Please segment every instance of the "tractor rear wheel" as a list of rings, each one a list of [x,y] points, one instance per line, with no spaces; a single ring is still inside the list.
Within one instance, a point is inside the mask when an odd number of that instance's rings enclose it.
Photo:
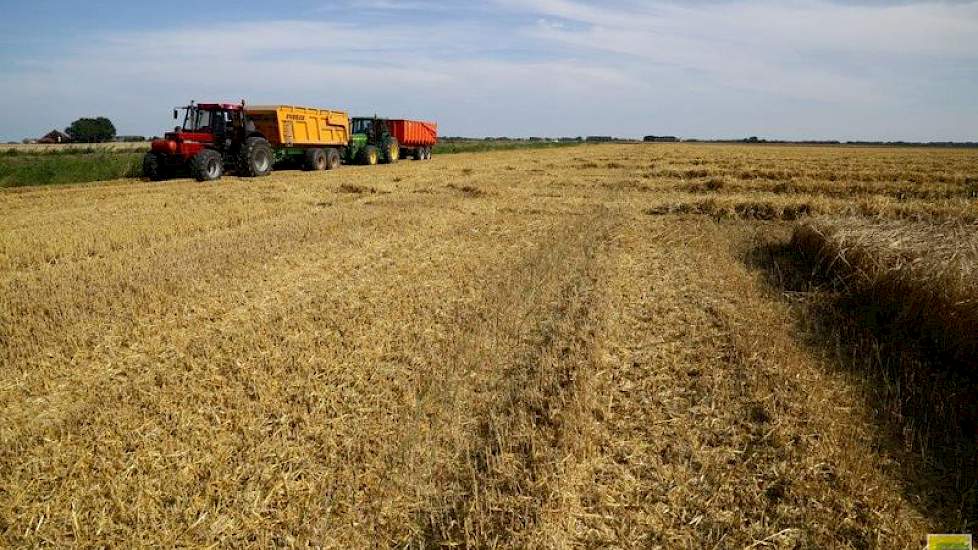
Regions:
[[[379,157],[378,151],[376,147],[372,145],[367,145],[362,151],[360,156],[361,158],[361,163],[367,165],[375,165],[378,163]]]
[[[204,149],[195,155],[191,160],[190,164],[191,172],[198,182],[213,181],[221,178],[223,174],[223,158],[217,151],[210,149]]]
[[[310,171],[317,170],[325,170],[327,167],[327,160],[326,153],[321,149],[315,148],[313,149],[307,149],[305,152],[304,170]]]
[[[168,171],[166,170],[165,159],[161,154],[153,152],[147,152],[144,157],[142,166],[143,170],[143,175],[152,181],[161,181],[167,179],[168,175]]]
[[[389,164],[396,163],[400,157],[400,147],[396,138],[391,137],[384,144],[384,162]]]
[[[241,149],[239,161],[239,170],[242,176],[251,177],[257,177],[264,176],[270,173],[272,169],[273,159],[272,149],[268,141],[261,137],[249,137],[245,142]]]
[[[340,153],[335,149],[331,148],[326,150],[326,164],[325,168],[328,170],[333,170],[339,167],[341,162]]]

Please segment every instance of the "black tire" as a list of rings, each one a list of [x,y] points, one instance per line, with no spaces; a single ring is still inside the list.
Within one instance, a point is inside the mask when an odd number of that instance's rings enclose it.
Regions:
[[[386,164],[392,164],[397,162],[400,158],[400,146],[396,138],[391,137],[383,144],[383,162]]]
[[[308,171],[319,170],[325,170],[327,167],[327,154],[321,149],[316,148],[305,150],[305,157],[303,167],[303,169]]]
[[[422,147],[418,147],[420,148],[416,148],[413,152],[413,159],[417,161],[423,160],[425,159],[424,152],[424,148]]]
[[[152,181],[161,181],[168,178],[168,172],[166,169],[165,159],[161,153],[149,152],[144,155],[142,166],[143,175]]]
[[[360,163],[366,165],[376,165],[379,159],[379,155],[378,151],[376,147],[372,145],[368,145],[361,151],[360,158]]]
[[[338,151],[331,148],[326,150],[326,170],[333,170],[339,167],[341,163],[341,157]]]
[[[430,147],[424,147],[423,150],[423,156],[424,160],[430,160],[432,157],[432,148]]]
[[[259,177],[267,175],[272,171],[273,155],[271,147],[267,140],[261,137],[249,137],[245,142],[241,149],[239,161],[239,170],[242,176],[249,177]]]
[[[210,149],[204,149],[198,153],[191,159],[190,166],[193,177],[199,182],[219,180],[223,174],[223,158],[217,151]]]

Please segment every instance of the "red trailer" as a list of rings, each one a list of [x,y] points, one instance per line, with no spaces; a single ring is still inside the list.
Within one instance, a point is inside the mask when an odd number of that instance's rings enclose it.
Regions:
[[[411,157],[417,160],[431,159],[432,147],[437,143],[437,123],[429,122],[399,119],[388,119],[387,123],[390,134],[399,142],[402,157]]]

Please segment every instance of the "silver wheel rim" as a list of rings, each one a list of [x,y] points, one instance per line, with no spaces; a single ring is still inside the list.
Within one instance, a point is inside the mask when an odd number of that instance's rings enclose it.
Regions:
[[[216,178],[219,174],[219,167],[217,159],[209,159],[207,166],[207,174],[209,178]]]
[[[259,151],[256,156],[255,163],[256,170],[259,172],[263,172],[267,170],[269,162],[267,154],[263,151]]]

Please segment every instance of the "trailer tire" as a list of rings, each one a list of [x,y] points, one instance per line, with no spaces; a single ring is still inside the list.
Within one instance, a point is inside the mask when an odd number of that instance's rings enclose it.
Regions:
[[[271,147],[267,140],[262,137],[248,137],[241,149],[239,163],[239,169],[242,176],[251,177],[258,177],[267,175],[272,171],[273,155]]]
[[[167,179],[168,173],[163,155],[153,152],[149,152],[144,155],[142,166],[143,175],[152,181],[161,181]]]
[[[331,148],[326,150],[326,161],[325,170],[333,170],[339,167],[341,163],[341,158],[339,152],[335,149]]]
[[[304,151],[305,158],[303,166],[303,169],[308,171],[319,170],[323,170],[327,169],[327,158],[326,153],[321,149],[315,148],[313,149],[308,149]]]
[[[368,145],[362,149],[360,156],[360,160],[361,164],[368,165],[377,165],[379,156],[378,151],[376,147],[372,145]]]
[[[420,147],[413,150],[413,159],[417,161],[424,160],[425,158],[424,151],[424,147]]]
[[[217,151],[210,149],[204,149],[191,158],[190,165],[191,172],[195,179],[200,182],[217,180],[221,178],[223,174],[223,158]]]
[[[432,148],[430,147],[425,147],[424,149],[423,147],[423,152],[424,160],[430,160],[432,157]]]

